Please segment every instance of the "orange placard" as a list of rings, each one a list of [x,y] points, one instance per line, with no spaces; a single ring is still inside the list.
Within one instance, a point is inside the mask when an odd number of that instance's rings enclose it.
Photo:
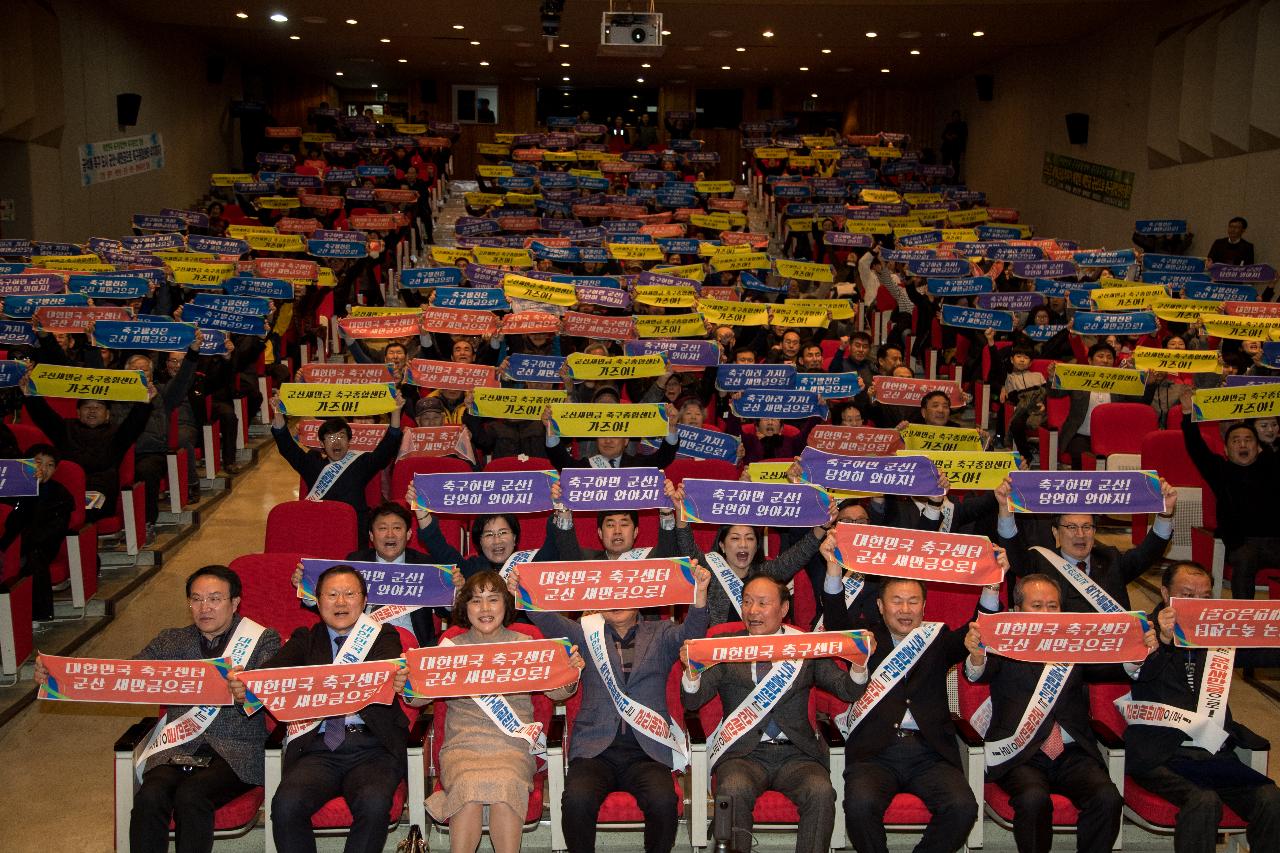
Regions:
[[[480,310],[431,307],[423,310],[421,325],[423,332],[434,333],[468,335],[493,335],[498,329],[498,319],[492,312]]]
[[[34,313],[34,326],[43,332],[58,333],[82,333],[86,331],[89,324],[100,320],[119,321],[128,321],[133,319],[133,312],[126,307],[109,305],[99,306],[45,306],[38,308]]]
[[[390,704],[395,698],[393,679],[397,669],[397,661],[387,660],[345,664],[333,664],[244,671],[240,676],[248,693],[244,708],[249,715],[264,707],[276,720],[285,723],[354,714],[371,704]]]
[[[356,384],[393,382],[394,378],[386,364],[347,364],[311,363],[301,367],[298,372],[299,381],[306,382],[332,384]]]
[[[964,395],[959,383],[954,381],[877,376],[873,378],[872,394],[876,402],[882,405],[893,405],[919,408],[924,395],[937,390],[947,392],[952,408],[959,408],[965,404]]]
[[[412,455],[427,457],[437,457],[453,455],[474,463],[475,459],[469,430],[460,425],[444,425],[432,427],[406,427],[397,459]]]
[[[555,333],[559,331],[559,318],[554,314],[548,312],[536,310],[527,310],[513,313],[505,316],[501,323],[501,333],[505,335],[513,334]]]
[[[38,655],[49,674],[48,682],[40,688],[38,698],[47,700],[181,706],[192,705],[232,705],[233,701],[223,673],[211,660],[129,660],[82,658]]]
[[[1148,653],[1143,637],[1149,623],[1142,613],[1083,613],[1011,612],[995,614],[979,614],[977,621],[984,646],[988,652],[1024,662],[1090,664],[1135,662],[1144,660]]]
[[[395,315],[359,317],[343,317],[338,322],[340,327],[349,337],[357,339],[385,339],[417,336],[421,330],[422,316],[417,314],[399,314]]]
[[[890,456],[903,446],[902,438],[898,430],[869,427],[819,425],[810,432],[807,443],[811,447],[829,453],[859,456],[865,455],[878,456]]]
[[[721,663],[790,660],[838,657],[859,665],[864,665],[869,656],[868,631],[825,631],[827,632],[774,634],[758,636],[717,637],[688,640],[688,655],[690,663],[697,671]]]
[[[848,569],[864,574],[981,586],[1000,583],[1005,573],[996,559],[993,544],[984,536],[926,531],[870,525],[839,524],[835,526],[837,560]]]
[[[688,558],[662,559],[641,559],[529,562],[519,566],[520,594],[517,606],[527,610],[564,611],[592,611],[692,604],[695,584]]]
[[[545,692],[571,684],[579,678],[579,671],[569,663],[569,641],[564,639],[540,639],[514,642],[468,645],[449,645],[408,650],[404,656],[410,675],[404,694],[410,698],[439,698],[501,694]]]
[[[477,387],[499,387],[495,367],[481,364],[448,362],[424,359],[412,359],[409,366],[409,381],[413,384],[425,389],[436,389],[467,390]]]
[[[1226,647],[1249,648],[1280,646],[1280,603],[1272,601],[1246,601],[1182,598],[1172,598],[1169,603],[1177,616],[1174,631],[1176,645],[1184,647]]]

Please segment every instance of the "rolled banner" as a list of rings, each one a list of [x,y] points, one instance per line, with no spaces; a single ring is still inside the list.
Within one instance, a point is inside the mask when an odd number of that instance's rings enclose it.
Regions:
[[[837,657],[864,667],[869,656],[870,630],[775,634],[758,636],[723,636],[688,640],[688,657],[690,666],[696,671],[700,672],[711,666],[723,663],[751,663],[760,661],[799,660]]]
[[[149,322],[100,320],[95,323],[92,336],[95,345],[111,349],[135,349],[170,352],[180,352],[189,348],[195,339],[196,327],[192,324],[177,322]]]
[[[540,611],[572,611],[640,608],[693,604],[695,586],[690,559],[682,558],[528,562],[519,566],[520,593],[517,605],[522,609]]]
[[[730,392],[765,389],[795,389],[796,371],[794,365],[750,365],[726,364],[717,367],[716,380],[716,388],[721,391]]]
[[[566,359],[560,356],[544,355],[514,354],[509,356],[505,376],[513,381],[558,384],[564,384],[561,371]]]
[[[342,717],[356,714],[371,704],[391,704],[396,698],[393,682],[399,663],[393,659],[354,663],[288,667],[244,671],[239,675],[247,690],[257,701],[244,703],[245,713],[251,715],[263,707],[279,722],[288,723],[315,719],[319,715],[326,717]]]
[[[1090,471],[1072,472],[1050,471],[1017,471],[1010,474],[1012,486],[1008,501],[1010,511],[1019,513],[1080,514],[1109,513],[1159,513],[1164,511],[1164,503],[1157,471]]]
[[[1144,375],[1138,370],[1060,362],[1055,365],[1052,383],[1054,389],[1112,393],[1123,395],[1142,396],[1146,388]]]
[[[615,437],[638,438],[660,437],[668,434],[669,426],[665,404],[610,404],[588,403],[554,403],[552,407],[552,429],[561,437],[584,438]]]
[[[303,558],[303,575],[298,590],[298,597],[309,602],[315,602],[316,581],[325,570],[338,565],[352,567],[364,578],[368,592],[367,602],[374,605],[395,605],[407,607],[452,607],[456,592],[452,578],[458,567],[451,565],[367,562],[346,560],[328,560]]]
[[[1156,330],[1157,322],[1154,312],[1146,311],[1139,311],[1116,313],[1100,313],[1084,311],[1077,311],[1072,318],[1071,332],[1082,335],[1103,336],[1112,334],[1131,335],[1153,334]]]
[[[30,372],[28,393],[48,397],[97,399],[118,402],[145,402],[149,400],[148,389],[142,371],[85,368],[44,364],[37,364]]]
[[[975,428],[945,427],[918,424],[914,424],[900,430],[907,450],[948,451],[960,451],[981,452],[983,448],[979,431]]]
[[[959,328],[982,330],[993,329],[999,332],[1012,332],[1014,327],[1014,317],[1010,312],[943,304],[942,308],[941,321],[943,325]]]
[[[696,369],[720,365],[721,351],[720,345],[716,341],[696,340],[673,340],[649,339],[624,342],[625,355],[634,357],[660,354],[666,358],[667,365],[674,370],[685,368]]]
[[[283,383],[279,389],[280,405],[283,413],[291,417],[344,417],[381,415],[396,411],[399,406],[395,385],[390,383],[337,384],[301,383]]]
[[[1280,383],[1263,384],[1207,389],[1196,389],[1193,393],[1193,420],[1199,422],[1271,417],[1280,416]]]
[[[825,419],[828,415],[828,410],[815,392],[799,390],[753,390],[741,391],[741,396],[731,401],[731,410],[740,418],[754,418],[803,419],[813,417]]]
[[[1203,317],[1205,332],[1211,337],[1239,340],[1252,340],[1273,341],[1280,340],[1280,317],[1247,317],[1212,313]]]
[[[713,524],[741,524],[777,527],[802,527],[826,525],[830,520],[830,498],[822,488],[806,483],[749,483],[687,478],[683,483],[685,496],[683,508],[689,522]]]
[[[836,539],[835,557],[842,566],[857,573],[925,581],[981,586],[998,584],[1004,579],[1004,570],[996,559],[994,545],[985,536],[917,530],[869,525],[837,524],[834,528]]]
[[[810,391],[825,399],[831,400],[848,399],[856,396],[864,390],[860,376],[857,372],[839,373],[820,373],[796,373],[796,386],[798,390]]]
[[[561,503],[571,511],[635,510],[659,508],[670,509],[671,503],[664,493],[664,474],[657,468],[566,469],[558,476],[562,491]]]
[[[966,402],[964,393],[959,383],[954,381],[878,376],[873,378],[872,395],[877,402],[882,405],[908,406],[918,408],[924,396],[934,391],[941,390],[947,393],[953,409],[964,406]]]
[[[806,447],[800,458],[806,480],[829,489],[925,497],[945,494],[939,482],[939,470],[930,460],[920,457],[877,457],[836,455]]]
[[[568,397],[567,392],[561,390],[478,388],[473,391],[472,403],[469,409],[470,413],[481,417],[514,420],[541,420],[546,407],[555,404],[567,403]]]
[[[405,650],[405,660],[409,673],[404,695],[411,699],[430,699],[522,693],[547,692],[573,683],[579,679],[579,671],[569,663],[570,642],[564,638],[551,639],[534,639],[516,642],[441,646]]]
[[[1184,350],[1155,348],[1138,346],[1134,352],[1134,364],[1138,369],[1171,372],[1198,373],[1221,373],[1222,369],[1220,352],[1216,350]]]
[[[606,380],[619,381],[660,376],[667,371],[667,362],[665,356],[661,354],[616,356],[599,356],[580,353],[571,353],[566,360],[573,379],[578,381],[591,380]]]
[[[0,459],[0,497],[15,497],[34,496],[38,494],[38,483],[34,459]]]
[[[438,361],[425,359],[414,359],[409,362],[408,376],[410,383],[422,388],[431,389],[471,390],[480,387],[496,388],[500,386],[495,367],[488,365]]]
[[[414,509],[426,509],[434,512],[460,514],[529,513],[550,511],[553,507],[550,490],[554,471],[517,471],[509,472],[414,474]]]
[[[48,682],[39,688],[38,699],[62,701],[181,706],[224,706],[234,704],[224,674],[211,660],[126,660],[65,657],[41,654],[37,657],[49,672]]]
[[[983,645],[987,652],[1014,660],[1036,663],[1113,664],[1144,661],[1148,653],[1143,636],[1149,624],[1145,614],[1135,612],[1102,613],[1006,612],[997,614],[979,613],[977,619]]]
[[[1274,602],[1203,599],[1173,597],[1168,603],[1176,615],[1174,630],[1174,645],[1181,647],[1275,648],[1280,645],[1280,608]]]
[[[326,363],[315,362],[301,366],[296,375],[301,382],[321,384],[350,384],[390,383],[395,380],[388,364]]]
[[[899,450],[897,456],[919,456],[929,459],[947,478],[952,489],[967,489],[986,490],[998,488],[1007,476],[1019,469],[1019,455],[1013,452],[933,451],[919,450]]]
[[[902,437],[896,429],[879,429],[872,427],[833,426],[821,423],[809,432],[808,446],[829,453],[836,453],[842,456],[892,456],[895,451],[902,447]]]

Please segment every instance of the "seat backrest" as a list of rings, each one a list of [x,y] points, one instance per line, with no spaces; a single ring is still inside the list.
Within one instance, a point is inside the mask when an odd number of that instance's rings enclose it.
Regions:
[[[454,457],[405,457],[395,462],[392,468],[391,489],[391,499],[401,501],[413,479],[414,474],[457,473],[470,473],[474,470],[468,462]]]
[[[298,627],[311,628],[319,618],[316,609],[304,607],[291,583],[291,577],[304,555],[290,552],[270,552],[243,555],[232,560],[229,566],[240,577],[242,588],[240,614],[261,624],[276,629],[285,642]]]
[[[1062,397],[1046,397],[1046,412],[1045,421],[1048,428],[1056,430],[1061,428],[1069,414],[1070,406],[1070,399],[1067,395]]]
[[[1128,685],[1109,683],[1096,683],[1088,685],[1091,718],[1099,722],[1116,735],[1123,735],[1127,726],[1114,701],[1128,693],[1130,689]]]
[[[968,721],[973,714],[990,696],[990,690],[988,684],[976,684],[971,682],[961,673],[957,673],[957,692],[959,716]]]
[[[554,470],[554,468],[548,459],[541,457],[532,457],[522,458],[518,456],[495,457],[488,461],[484,467],[484,471],[489,472],[531,471]]]
[[[722,460],[678,459],[669,464],[663,473],[673,484],[678,485],[686,478],[737,481],[740,472],[735,464]]]
[[[1049,366],[1055,362],[1050,359],[1032,359],[1028,370],[1039,373],[1044,379],[1047,386],[1050,382],[1049,375]]]
[[[316,501],[299,500],[282,502],[271,509],[267,517],[264,552],[291,552],[332,559],[342,559],[358,547],[357,517],[354,509],[348,504],[335,501]]]
[[[1174,487],[1193,487],[1201,489],[1202,509],[1202,520],[1205,526],[1211,529],[1216,529],[1216,499],[1187,452],[1181,429],[1152,431],[1144,435],[1140,447],[1141,465],[1143,470],[1155,470]]]
[[[967,585],[939,583],[929,583],[927,591],[924,614],[925,621],[942,621],[951,629],[961,628],[971,622],[981,594],[981,588]]]
[[[789,621],[806,629],[813,624],[816,618],[817,606],[815,592],[807,572],[802,569],[792,579],[792,600]]]
[[[42,431],[32,423],[14,423],[9,425],[21,450],[26,451],[31,447],[37,444],[47,444],[51,443]]]
[[[20,551],[21,545],[21,537],[16,537],[7,549],[0,554],[0,581],[7,584],[17,579],[22,568]],[[0,503],[0,530],[7,522],[8,516],[14,511],[13,506]]]
[[[1154,409],[1146,404],[1114,402],[1100,405],[1094,409],[1091,421],[1091,446],[1094,453],[1100,456],[1108,456],[1118,453],[1139,454],[1143,436],[1159,429],[1158,420]]]

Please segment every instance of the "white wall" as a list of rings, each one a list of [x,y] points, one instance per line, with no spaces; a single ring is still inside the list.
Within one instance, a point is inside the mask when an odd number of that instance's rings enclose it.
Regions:
[[[970,187],[985,190],[992,205],[1016,207],[1039,234],[1074,239],[1089,247],[1130,247],[1133,220],[1152,218],[1184,218],[1196,236],[1192,252],[1205,253],[1233,215],[1246,216],[1259,262],[1280,262],[1280,222],[1274,196],[1280,184],[1280,149],[1269,147],[1278,140],[1256,132],[1267,111],[1255,88],[1277,88],[1272,69],[1253,73],[1252,86],[1243,81],[1240,61],[1225,62],[1222,57],[1262,51],[1268,39],[1280,40],[1280,35],[1271,32],[1280,0],[1254,0],[1225,17],[1223,0],[1172,2],[1155,17],[1122,19],[1090,38],[1062,48],[1022,51],[987,69],[994,77],[994,101],[979,103],[971,76],[941,90],[936,101],[939,125],[955,107],[962,110],[970,128],[965,177]],[[1084,199],[1043,184],[1040,173],[1046,150],[1136,173],[1132,205],[1127,211]],[[1064,115],[1074,111],[1090,115],[1088,145],[1068,145]],[[1232,155],[1231,140],[1249,139],[1252,152]],[[1239,26],[1242,13],[1256,26]]]

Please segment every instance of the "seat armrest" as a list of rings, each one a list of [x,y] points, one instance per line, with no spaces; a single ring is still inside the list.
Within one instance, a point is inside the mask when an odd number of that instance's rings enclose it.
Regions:
[[[819,735],[825,739],[828,746],[833,749],[845,746],[845,739],[838,727],[832,720],[824,716],[818,719],[818,729]]]
[[[984,739],[976,730],[969,721],[957,716],[953,716],[952,721],[954,725],[958,736],[961,742],[967,747],[981,747],[984,743]]]
[[[686,711],[684,722],[687,732],[692,743],[705,744],[707,739],[706,734],[699,717],[696,712],[690,711]]]
[[[409,734],[408,745],[420,747],[424,745],[432,729],[433,721],[433,716],[432,712],[428,710],[421,713],[411,728]]]
[[[563,748],[566,730],[566,719],[562,716],[552,716],[546,731],[548,748]]]
[[[129,727],[116,741],[114,747],[114,752],[133,752],[147,737],[154,728],[159,718],[155,715],[141,719]]]
[[[1124,741],[1123,737],[1115,732],[1103,722],[1095,719],[1090,720],[1093,733],[1101,745],[1111,750],[1124,749]]]

